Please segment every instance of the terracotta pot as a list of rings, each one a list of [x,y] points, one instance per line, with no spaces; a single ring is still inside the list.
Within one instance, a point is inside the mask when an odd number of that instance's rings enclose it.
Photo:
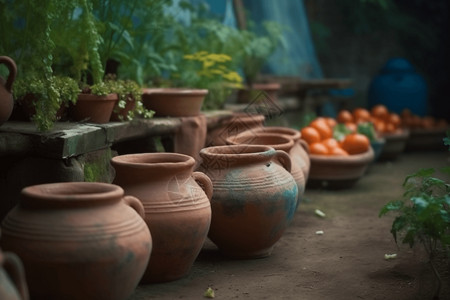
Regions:
[[[123,187],[126,194],[139,198],[145,209],[145,220],[152,233],[153,241],[153,249],[147,269],[142,279],[143,283],[172,281],[181,278],[188,273],[199,253],[206,239],[211,220],[211,209],[209,199],[212,194],[212,183],[205,174],[193,171],[195,160],[190,156],[174,153],[144,153],[117,156],[111,159],[111,163],[117,173],[113,182]]]
[[[270,255],[275,244],[281,237],[294,216],[298,193],[297,184],[290,173],[291,167],[291,161],[289,155],[283,151],[276,150],[268,146],[256,145],[230,145],[205,148],[199,152],[203,160],[200,169],[210,177],[213,183],[214,192],[211,201],[211,205],[213,216],[208,236],[217,246],[224,255],[239,258],[250,258],[265,257]],[[278,160],[282,163],[283,167],[276,163]]]
[[[34,94],[27,93],[24,97],[19,100],[20,105],[24,114],[28,120],[31,120],[32,118],[36,113],[35,104],[33,103],[37,100]],[[64,104],[61,104],[61,105],[57,112],[56,113],[56,120],[58,120],[62,119],[65,114],[66,114],[67,108]]]
[[[144,105],[147,109],[155,111],[155,116],[166,116],[173,117],[192,116],[196,116],[200,114],[201,109],[204,99],[208,92],[206,89],[195,89],[173,88],[152,88],[152,89],[143,89],[142,100]]]
[[[110,120],[111,121],[115,122],[128,121],[128,114],[129,112],[134,110],[136,106],[136,101],[133,96],[128,95],[126,101],[125,107],[123,108],[118,107],[117,102],[112,112]]]
[[[291,154],[294,146],[294,141],[287,136],[276,133],[272,133],[261,131],[247,131],[235,136],[231,137],[227,139],[228,144],[233,145],[243,144],[258,145],[263,145],[271,147],[276,150],[280,150],[284,151],[290,155],[291,163],[291,174],[294,178],[297,184],[298,190],[298,194],[297,207],[299,201],[301,197],[304,193],[306,183],[302,168],[304,164],[298,163],[298,159]]]
[[[16,76],[17,72],[17,67],[14,61],[10,57],[4,56],[0,56],[0,64],[4,64],[8,69],[9,73],[8,77],[6,81],[0,76],[0,125],[7,121],[11,115],[14,106],[14,102],[12,92],[12,86]]]
[[[233,114],[230,118],[225,120],[221,125],[209,131],[207,135],[206,146],[218,146],[227,144],[227,139],[231,136],[236,135],[245,131],[251,131],[257,128],[262,127],[265,119],[265,115],[255,114],[250,114],[239,112]]]
[[[0,248],[0,299],[9,300],[25,300],[29,299],[28,290],[25,277],[24,269],[19,257],[13,253],[7,252],[2,252]]]
[[[37,185],[22,189],[20,203],[3,219],[1,245],[5,250],[17,253],[24,265],[31,299],[126,299],[132,294],[143,274],[149,259],[152,247],[150,232],[139,214],[143,214],[143,208],[138,199],[130,196],[123,197],[124,193],[120,186],[104,183],[76,182],[66,182]]]
[[[276,126],[265,126],[257,129],[269,133],[274,133],[279,134],[290,137],[294,141],[294,145],[289,153],[292,159],[299,165],[300,165],[304,175],[306,182],[308,179],[310,167],[309,148],[307,143],[301,138],[301,134],[299,130],[296,130],[288,127]]]
[[[97,95],[80,93],[77,100],[76,104],[72,108],[72,116],[75,121],[84,121],[92,123],[97,123],[99,124],[108,123],[111,117],[112,112],[115,105],[118,100],[117,94],[109,94],[105,96],[99,96]]]
[[[249,103],[257,99],[263,93],[265,97],[269,97],[271,101],[278,101],[278,92],[281,88],[281,85],[279,83],[275,83],[256,83],[252,84],[252,88],[247,88],[238,90],[237,97],[237,103]]]
[[[364,153],[346,156],[338,156],[318,155],[310,154],[311,164],[310,174],[307,187],[318,188],[339,189],[352,187],[364,174],[369,165],[374,159],[374,150],[370,147],[368,151]]]

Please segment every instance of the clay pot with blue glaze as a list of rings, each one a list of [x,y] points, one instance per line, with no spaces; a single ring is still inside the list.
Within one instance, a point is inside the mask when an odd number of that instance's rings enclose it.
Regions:
[[[221,253],[227,256],[237,258],[256,258],[269,256],[272,252],[274,246],[282,236],[294,216],[297,201],[298,191],[297,185],[291,173],[291,159],[286,152],[262,145],[228,145],[204,148],[200,152],[202,163],[199,169],[209,176],[213,184],[213,195],[211,201],[212,219],[208,237],[218,248]]]

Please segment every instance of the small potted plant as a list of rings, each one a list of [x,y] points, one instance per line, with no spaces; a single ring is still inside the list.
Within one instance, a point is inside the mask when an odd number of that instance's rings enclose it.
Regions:
[[[392,224],[391,232],[397,244],[400,239],[400,235],[402,235],[401,242],[410,246],[411,248],[418,243],[423,245],[428,256],[430,265],[437,281],[437,286],[433,299],[439,299],[440,290],[442,284],[438,268],[439,262],[446,261],[448,266],[450,262],[450,184],[444,180],[434,177],[435,169],[431,168],[421,170],[406,177],[403,184],[405,190],[402,199],[392,201],[383,206],[378,215],[383,216],[389,212],[398,213]],[[443,139],[445,145],[450,146],[450,131],[447,131],[447,137]],[[450,175],[450,169],[448,166],[439,170],[444,174]]]

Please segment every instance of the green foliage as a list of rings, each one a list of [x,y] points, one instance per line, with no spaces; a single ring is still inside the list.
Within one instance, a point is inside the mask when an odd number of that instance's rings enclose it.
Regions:
[[[251,86],[260,72],[262,68],[269,58],[280,45],[284,44],[283,37],[283,28],[278,23],[270,21],[262,22],[262,30],[258,34],[256,30],[243,30],[240,32],[241,36],[241,43],[242,47],[239,56],[240,62],[243,68],[245,80],[248,86]]]
[[[110,176],[109,172],[110,168],[110,161],[112,157],[112,151],[108,148],[93,157],[88,161],[85,162],[84,167],[84,180],[87,182],[109,182]]]
[[[395,212],[397,215],[392,223],[391,232],[397,244],[399,240],[399,234],[402,234],[401,242],[407,244],[411,247],[418,243],[422,244],[429,255],[430,263],[439,282],[436,294],[438,297],[441,284],[439,274],[434,265],[433,260],[440,251],[444,251],[447,256],[447,260],[450,259],[450,184],[445,181],[434,176],[435,171],[432,167],[428,169],[422,169],[415,173],[407,176],[402,184],[405,191],[402,199],[389,202],[381,208],[379,215],[380,217],[390,212]],[[441,168],[442,173],[450,175],[450,167]]]
[[[365,122],[363,123],[359,123],[357,126],[357,132],[364,135],[368,137],[368,139],[372,142],[376,140],[377,138],[376,132],[374,128],[373,123],[369,122]]]
[[[114,108],[114,112],[119,113],[124,109],[128,101],[135,101],[135,105],[133,110],[128,111],[127,115],[125,119],[121,119],[121,121],[131,121],[138,115],[148,119],[153,117],[155,111],[147,110],[142,103],[142,89],[135,81],[131,80],[119,80],[109,77],[105,82],[107,86],[110,86],[111,91],[117,94],[119,98],[118,102]],[[122,118],[122,116],[118,117]]]
[[[61,106],[69,107],[69,103],[75,104],[80,90],[76,81],[70,77],[56,76],[52,76],[47,80],[41,76],[36,74],[27,74],[26,77],[22,77],[18,78],[13,86],[13,92],[16,98],[22,100],[25,96],[30,95],[34,100],[32,104],[35,109],[35,113],[32,119],[36,124],[40,131],[46,131],[52,128],[53,124],[57,119],[56,115]]]

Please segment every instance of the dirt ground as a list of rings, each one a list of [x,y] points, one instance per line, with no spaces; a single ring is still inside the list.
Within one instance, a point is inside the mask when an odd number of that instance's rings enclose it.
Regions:
[[[350,189],[333,191],[307,189],[305,193],[305,201],[300,204],[294,220],[274,249],[272,255],[266,258],[249,260],[234,260],[222,256],[212,242],[207,241],[189,274],[180,280],[161,284],[139,285],[130,300],[155,299],[207,299],[202,296],[210,286],[215,291],[215,299],[303,299],[307,300],[374,299],[402,300],[417,299],[431,299],[435,286],[433,275],[420,246],[411,249],[405,244],[398,249],[389,231],[394,215],[378,218],[378,211],[385,203],[402,195],[403,191],[401,185],[405,176],[414,172],[421,168],[440,167],[450,164],[449,152],[416,152],[403,154],[394,161],[386,162],[378,162],[370,166],[366,175]],[[440,299],[450,299],[450,278],[447,265],[446,271]],[[314,209],[320,209],[327,215],[324,219],[314,214]],[[385,260],[384,255],[397,253],[397,259]],[[323,236],[315,233],[320,230],[324,231]]]

